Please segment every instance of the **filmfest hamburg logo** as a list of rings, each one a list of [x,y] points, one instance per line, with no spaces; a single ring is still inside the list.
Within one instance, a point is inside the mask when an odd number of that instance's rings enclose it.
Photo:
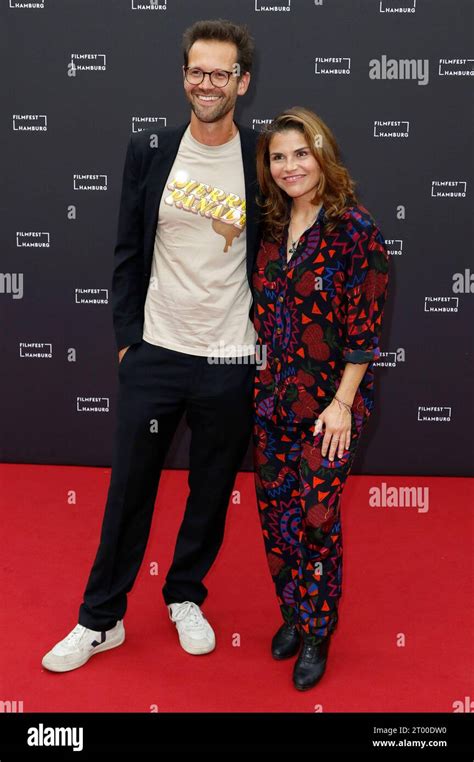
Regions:
[[[45,0],[9,0],[9,9],[15,9],[30,10],[45,9]]]
[[[131,9],[141,11],[167,11],[167,0],[131,0]]]
[[[53,354],[52,343],[42,342],[19,342],[19,351],[20,357],[24,359],[41,358],[51,359]]]
[[[50,232],[28,231],[16,231],[16,247],[21,248],[27,247],[30,248],[50,248]]]
[[[255,5],[254,10],[257,12],[291,12],[291,0],[286,0],[286,3],[282,0],[279,2],[274,2],[263,0],[255,0]]]
[[[76,412],[109,412],[110,406],[110,398],[106,397],[88,397],[78,396],[76,399]]]
[[[385,241],[389,255],[392,256],[401,256],[403,253],[403,239],[385,239]]]
[[[70,62],[68,65],[69,75],[75,77],[78,72],[85,72],[106,71],[106,54],[92,53],[72,53]]]
[[[260,131],[266,128],[273,120],[272,118],[252,118],[252,129]]]
[[[132,116],[132,124],[131,129],[132,133],[137,133],[147,129],[152,129],[156,127],[167,127],[167,117],[148,117],[144,116],[140,117],[136,116]]]
[[[401,120],[374,120],[374,125],[373,136],[377,138],[409,138],[409,121]]]
[[[425,296],[424,303],[424,312],[439,313],[457,313],[459,310],[459,298],[450,296]]]
[[[103,174],[73,174],[73,189],[76,191],[107,191],[107,175]]]
[[[449,406],[433,406],[435,405],[428,406],[418,405],[418,415],[417,420],[420,422],[451,422],[452,408]]]
[[[445,76],[470,77],[474,76],[474,59],[464,58],[441,58],[439,61],[438,76]]]
[[[455,180],[433,180],[431,186],[431,196],[433,197],[465,198],[467,194],[467,181]]]
[[[31,132],[36,131],[47,131],[47,115],[41,114],[12,114],[12,121],[13,131],[27,131]]]
[[[381,351],[379,359],[373,362],[374,367],[380,367],[393,368],[397,367],[399,363],[405,362],[406,356],[405,349],[400,347],[393,351]]]
[[[315,57],[315,74],[320,75],[350,75],[351,71],[351,61],[350,57]]]
[[[75,304],[108,304],[108,289],[104,288],[75,288]]]
[[[379,7],[379,13],[393,13],[414,14],[416,11],[416,4],[417,0],[380,0]]]

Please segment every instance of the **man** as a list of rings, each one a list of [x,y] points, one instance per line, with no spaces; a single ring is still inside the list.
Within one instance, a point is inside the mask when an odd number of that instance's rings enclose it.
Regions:
[[[226,514],[236,475],[249,442],[252,423],[255,334],[252,322],[251,272],[258,242],[255,160],[257,134],[233,121],[237,97],[245,94],[249,86],[254,46],[246,28],[220,20],[198,22],[184,32],[184,91],[191,106],[191,122],[174,129],[147,130],[131,135],[125,161],[112,286],[113,319],[119,356],[119,390],[112,470],[99,547],[80,608],[78,625],[43,658],[42,665],[51,671],[68,671],[84,665],[92,655],[121,645],[125,637],[123,621],[128,598],[145,553],[161,470],[175,430],[184,412],[191,430],[189,494],[171,566],[162,592],[183,649],[192,654],[206,654],[215,648],[215,633],[200,608],[208,592],[202,581],[217,556],[223,538]]]

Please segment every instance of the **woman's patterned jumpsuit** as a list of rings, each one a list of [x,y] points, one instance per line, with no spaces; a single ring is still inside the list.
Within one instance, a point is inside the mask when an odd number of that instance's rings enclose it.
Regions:
[[[255,475],[258,506],[267,558],[284,621],[295,624],[316,644],[335,629],[342,581],[342,543],[340,505],[341,495],[352,464],[361,433],[373,409],[373,361],[380,357],[379,340],[388,282],[388,254],[383,236],[365,208],[359,205],[348,209],[341,224],[331,233],[324,232],[324,205],[314,224],[304,232],[288,264],[286,254],[288,226],[279,245],[262,239],[253,276],[257,349],[261,362],[256,374],[254,401],[255,410],[254,443]],[[324,431],[314,435],[315,419],[331,402],[338,388],[346,362],[369,363],[353,402],[351,444],[340,460],[336,451],[333,462],[320,454]]]

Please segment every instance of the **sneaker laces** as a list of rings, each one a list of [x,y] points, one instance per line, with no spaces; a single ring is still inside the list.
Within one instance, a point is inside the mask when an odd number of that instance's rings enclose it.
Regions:
[[[201,628],[204,622],[204,618],[198,606],[194,602],[186,601],[180,608],[176,614],[173,614],[174,621],[177,622],[186,619],[186,624],[192,629],[196,629]]]
[[[77,624],[71,632],[67,636],[64,640],[64,643],[70,645],[74,645],[72,646],[78,645],[87,629],[81,624]]]

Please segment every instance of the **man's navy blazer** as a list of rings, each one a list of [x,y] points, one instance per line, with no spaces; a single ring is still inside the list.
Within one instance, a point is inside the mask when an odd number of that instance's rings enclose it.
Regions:
[[[118,349],[142,341],[145,301],[150,278],[160,200],[184,132],[189,122],[176,128],[148,129],[132,134],[128,144],[124,167],[118,224],[117,241],[114,252],[114,264],[111,292],[114,330]],[[246,220],[247,274],[249,285],[252,290],[252,272],[260,237],[259,209],[256,201],[257,191],[255,156],[258,133],[235,122],[240,132],[246,199]],[[153,134],[158,136],[158,147],[150,147],[150,138]],[[252,319],[253,305],[248,316]],[[225,178],[225,167],[223,167],[223,181]]]

